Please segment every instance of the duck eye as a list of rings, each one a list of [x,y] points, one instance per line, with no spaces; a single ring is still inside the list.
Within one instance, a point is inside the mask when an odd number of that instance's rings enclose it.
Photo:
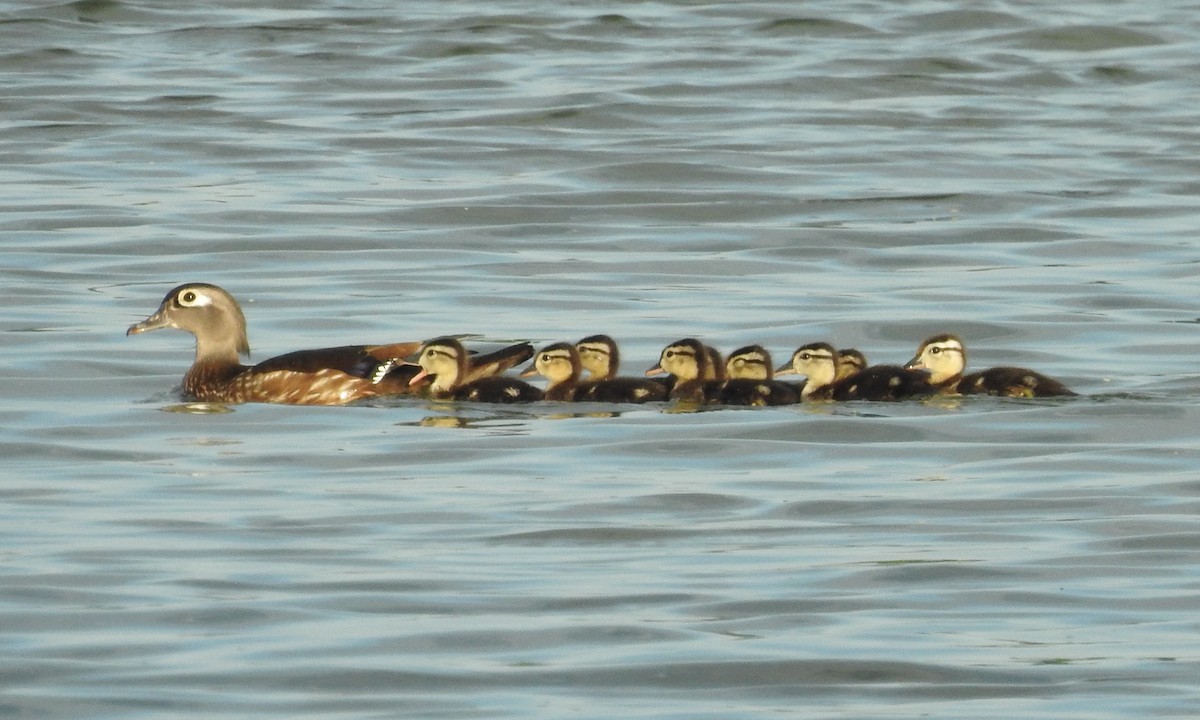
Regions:
[[[194,304],[198,298],[197,293],[191,290],[183,292],[180,296],[180,301],[182,304],[189,305]]]
[[[664,358],[670,359],[674,357],[675,356],[675,352],[671,350],[668,350],[664,352]]]
[[[931,354],[936,355],[941,353],[942,349],[936,346],[931,348],[930,349]]]

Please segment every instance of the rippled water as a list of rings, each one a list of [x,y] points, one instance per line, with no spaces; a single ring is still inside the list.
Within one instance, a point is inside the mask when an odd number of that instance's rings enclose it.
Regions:
[[[1200,475],[1197,277],[1200,27],[1197,3],[577,3],[160,3],[84,0],[58,5],[19,3],[2,10],[0,374],[3,655],[0,715],[27,717],[505,717],[684,718],[809,717],[1078,718],[1193,717],[1199,701]],[[1038,402],[993,399],[672,413],[658,407],[540,405],[514,409],[396,401],[349,408],[235,407],[221,413],[175,412],[192,341],[181,333],[123,336],[175,283],[218,282],[244,301],[256,359],[303,347],[419,339],[451,332],[543,343],[607,331],[622,341],[627,373],[644,370],[667,341],[693,334],[725,349],[759,341],[782,358],[800,343],[827,339],[890,363],[908,359],[923,336],[953,330],[968,339],[973,365],[1028,364],[1066,381],[1084,397]]]

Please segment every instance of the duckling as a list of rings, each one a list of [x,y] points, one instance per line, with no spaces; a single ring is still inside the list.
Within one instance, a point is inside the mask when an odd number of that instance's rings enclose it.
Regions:
[[[704,369],[704,379],[710,382],[723,382],[727,379],[725,362],[721,354],[715,347],[705,345],[707,360]]]
[[[777,370],[777,374],[801,374],[807,376],[807,381],[801,394],[803,400],[863,400],[892,401],[932,394],[935,390],[922,373],[892,365],[881,365],[871,366],[838,380],[839,352],[827,343],[813,343],[801,347],[794,352],[790,366],[786,365]]]
[[[837,350],[831,345],[822,341],[801,346],[794,351],[789,362],[775,369],[775,375],[800,375],[806,378],[801,393],[801,401],[831,400],[837,376]]]
[[[366,398],[409,392],[408,381],[415,372],[398,361],[420,345],[414,342],[383,345],[359,345],[296,351],[271,358],[252,366],[241,365],[240,356],[250,354],[244,313],[232,295],[218,286],[206,283],[187,283],[170,290],[152,315],[127,329],[128,336],[165,328],[178,328],[194,335],[196,343],[194,363],[183,378],[182,387],[185,394],[199,401],[226,403],[260,402],[317,405],[340,405]]]
[[[688,403],[703,404],[706,398],[709,371],[708,366],[710,354],[708,348],[695,338],[685,338],[669,345],[661,352],[659,362],[645,372],[648,377],[668,373],[675,376],[676,380],[670,394],[671,399]]]
[[[795,386],[774,380],[774,367],[769,352],[760,345],[751,345],[732,351],[726,362],[726,381],[720,384],[711,395],[710,402],[714,404],[765,406],[792,404],[800,401],[800,390]]]
[[[496,375],[477,378],[472,378],[467,351],[457,339],[450,336],[427,341],[422,344],[416,360],[421,369],[410,381],[411,386],[419,383],[429,376],[435,377],[429,391],[433,398],[495,403],[531,402],[542,399],[542,391],[520,380]]]
[[[533,365],[521,373],[521,377],[531,377],[539,374],[547,378],[549,382],[543,393],[543,399],[550,401],[572,401],[580,382],[582,370],[579,353],[575,346],[569,343],[553,343],[536,353]]]
[[[964,375],[967,359],[965,345],[960,338],[952,334],[939,334],[926,339],[906,367],[927,372],[931,383],[943,393],[984,394],[1011,397],[1033,397],[1072,396],[1076,394],[1059,381],[1025,368],[1002,366]]]
[[[576,401],[591,401],[625,403],[640,403],[667,400],[670,387],[656,378],[617,377],[620,359],[617,343],[609,336],[600,334],[586,337],[575,343],[583,369],[589,372],[590,377],[577,386],[575,396]]]
[[[860,371],[865,370],[868,366],[867,357],[857,349],[849,348],[837,350],[837,379],[840,380]]]

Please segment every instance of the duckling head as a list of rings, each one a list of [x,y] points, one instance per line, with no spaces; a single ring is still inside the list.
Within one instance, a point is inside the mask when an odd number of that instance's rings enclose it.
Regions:
[[[804,345],[795,350],[789,363],[782,366],[775,371],[777,375],[795,374],[806,376],[805,393],[810,394],[818,389],[833,383],[837,375],[837,352],[831,344],[821,342]]]
[[[583,338],[575,344],[582,368],[588,372],[592,380],[600,380],[615,377],[619,369],[619,351],[616,343],[610,336],[599,334]]]
[[[409,385],[415,385],[431,375],[434,379],[432,386],[434,392],[447,392],[453,390],[465,373],[465,367],[467,356],[465,349],[457,339],[447,337],[428,341],[424,343],[418,353],[416,362],[422,370],[410,380]]]
[[[667,373],[674,375],[680,381],[698,380],[705,377],[708,363],[708,349],[698,340],[691,338],[687,338],[668,345],[661,353],[659,363],[646,371],[647,377]]]
[[[841,380],[867,368],[868,364],[865,355],[856,349],[848,348],[837,350],[837,380]]]
[[[727,379],[769,380],[773,379],[773,364],[769,352],[760,345],[750,345],[733,351],[729,356],[725,364]]]
[[[927,339],[922,343],[914,357],[905,365],[905,369],[922,370],[930,373],[930,382],[936,385],[947,381],[963,373],[967,361],[965,348],[961,339],[952,334],[940,334]]]
[[[533,364],[527,369],[521,373],[521,377],[531,377],[539,374],[548,379],[551,387],[564,382],[573,382],[578,380],[582,371],[580,360],[580,355],[575,346],[569,343],[555,343],[544,348],[537,353]]]

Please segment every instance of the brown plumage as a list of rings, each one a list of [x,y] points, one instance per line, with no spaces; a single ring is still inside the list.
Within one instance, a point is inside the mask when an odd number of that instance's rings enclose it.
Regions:
[[[242,365],[239,360],[249,349],[244,314],[234,298],[220,287],[204,283],[191,283],[179,286],[168,292],[157,311],[145,320],[128,328],[127,336],[164,328],[177,328],[192,333],[196,340],[195,361],[182,380],[183,392],[196,400],[227,403],[262,402],[319,405],[339,405],[370,397],[408,392],[408,380],[416,372],[397,361],[420,347],[418,342],[368,346],[347,346],[298,351],[274,357],[252,366]]]
[[[983,394],[1012,397],[1035,397],[1072,396],[1076,394],[1059,381],[1032,370],[1018,367],[1002,366],[964,375],[967,359],[965,345],[959,337],[947,333],[933,336],[924,341],[906,367],[928,373],[930,382],[943,393]]]

